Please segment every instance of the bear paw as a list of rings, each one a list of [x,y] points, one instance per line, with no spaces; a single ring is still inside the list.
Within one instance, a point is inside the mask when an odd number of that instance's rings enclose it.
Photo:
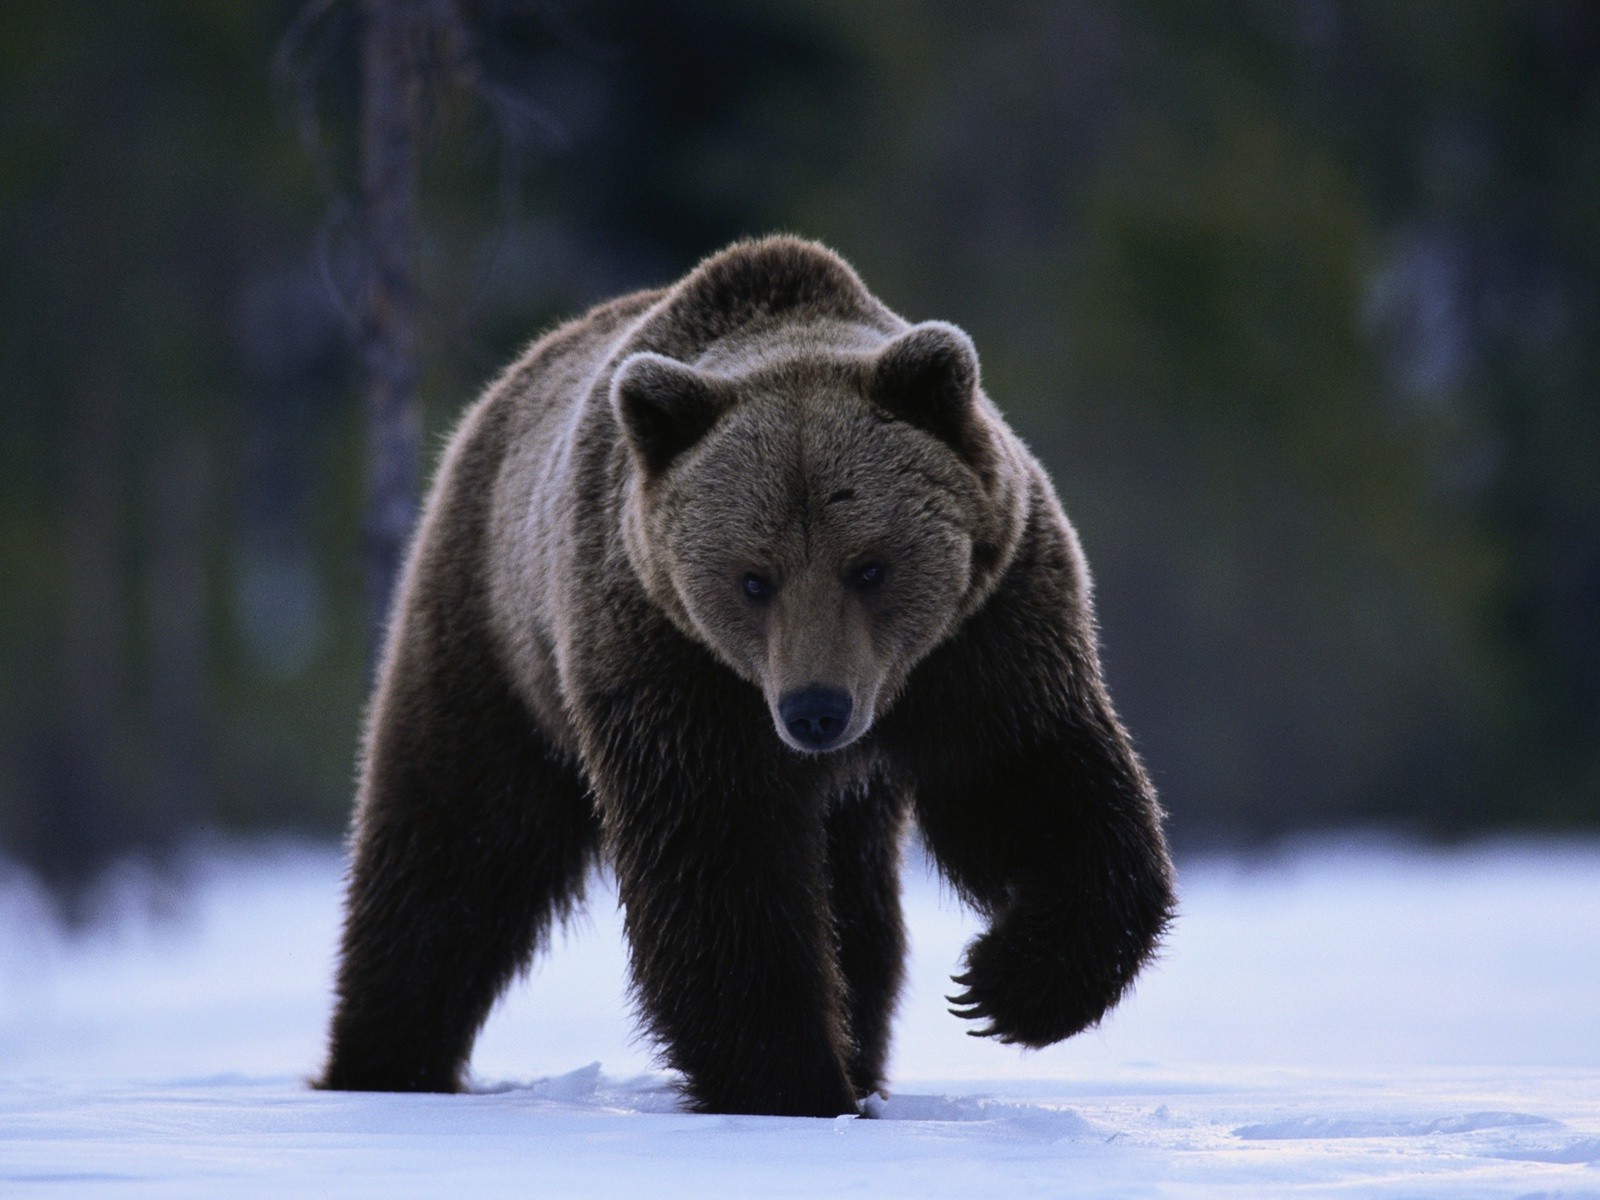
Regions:
[[[945,998],[953,1004],[949,1011],[963,1019],[986,1022],[982,1027],[968,1031],[970,1036],[991,1037],[1003,1043],[1040,1048],[1065,1039],[1097,1023],[1121,994],[1125,980],[1093,972],[1058,936],[1051,938],[1045,931],[1010,927],[1003,924],[975,939],[966,952],[966,970],[952,979],[961,991]]]

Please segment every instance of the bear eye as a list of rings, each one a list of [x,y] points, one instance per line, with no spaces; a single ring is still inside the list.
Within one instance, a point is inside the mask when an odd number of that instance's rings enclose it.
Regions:
[[[849,580],[850,585],[859,590],[873,590],[882,584],[886,571],[882,563],[871,561],[858,566],[850,573]]]
[[[742,585],[743,591],[748,598],[754,601],[764,601],[771,598],[776,589],[770,579],[756,572],[748,572],[743,576]]]

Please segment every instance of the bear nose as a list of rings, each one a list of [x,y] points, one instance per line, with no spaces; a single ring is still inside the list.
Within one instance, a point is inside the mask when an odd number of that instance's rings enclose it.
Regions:
[[[839,740],[847,727],[853,708],[853,701],[848,693],[838,689],[811,685],[782,697],[778,706],[780,718],[793,738],[808,749],[817,750],[827,749]]]

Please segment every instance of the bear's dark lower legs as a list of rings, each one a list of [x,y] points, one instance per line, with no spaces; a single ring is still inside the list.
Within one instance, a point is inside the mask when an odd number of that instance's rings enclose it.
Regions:
[[[892,1019],[903,979],[906,941],[900,898],[900,838],[908,806],[902,794],[888,784],[876,783],[859,794],[848,794],[837,802],[827,819],[829,887],[839,966],[845,981],[850,1038],[847,1070],[857,1095],[865,1095],[884,1087]]]
[[[318,1086],[340,1090],[457,1091],[477,1033],[499,994],[528,959],[554,920],[578,900],[597,844],[597,822],[578,775],[552,755],[520,703],[487,672],[475,676],[464,666],[454,677],[475,683],[470,695],[430,696],[426,680],[407,680],[403,662],[379,702],[355,833],[328,1061]]]

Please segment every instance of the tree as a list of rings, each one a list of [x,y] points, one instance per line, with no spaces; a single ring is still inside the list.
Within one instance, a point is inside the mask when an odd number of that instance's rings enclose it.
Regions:
[[[366,425],[366,510],[363,530],[369,660],[375,663],[407,541],[416,515],[418,483],[419,404],[415,266],[417,150],[424,55],[439,4],[434,0],[364,0],[362,7],[361,62],[360,174],[365,276],[361,333]]]

